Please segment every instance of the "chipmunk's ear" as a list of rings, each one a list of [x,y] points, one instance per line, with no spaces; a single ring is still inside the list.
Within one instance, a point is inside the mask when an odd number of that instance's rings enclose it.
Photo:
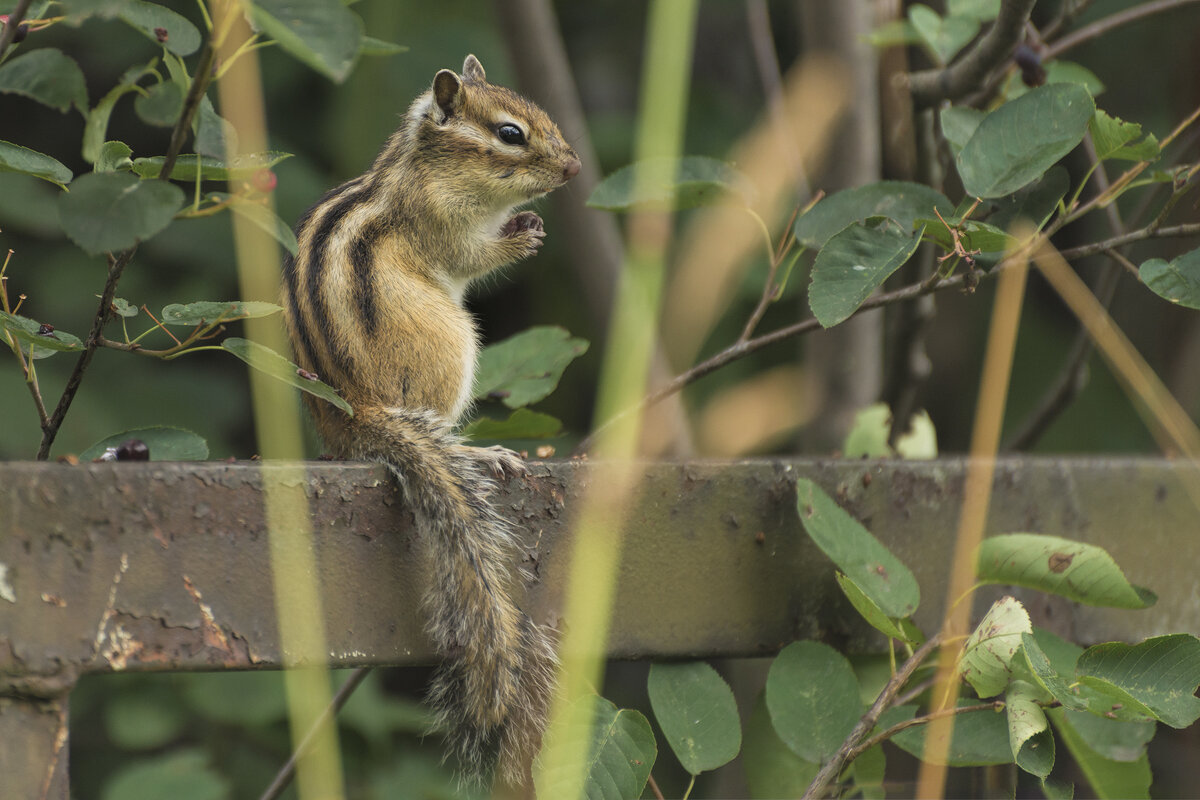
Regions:
[[[435,102],[442,112],[443,116],[442,122],[456,115],[463,105],[463,86],[462,79],[451,70],[443,69],[436,74],[433,82],[432,91]]]
[[[463,77],[465,81],[486,83],[486,75],[483,67],[479,60],[472,54],[466,57],[463,67]]]

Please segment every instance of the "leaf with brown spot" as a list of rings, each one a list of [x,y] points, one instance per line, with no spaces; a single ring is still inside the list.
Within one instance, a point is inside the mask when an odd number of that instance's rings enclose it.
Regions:
[[[1070,553],[1055,552],[1050,555],[1048,562],[1050,571],[1056,573],[1062,573],[1069,567],[1074,558],[1074,554]]]

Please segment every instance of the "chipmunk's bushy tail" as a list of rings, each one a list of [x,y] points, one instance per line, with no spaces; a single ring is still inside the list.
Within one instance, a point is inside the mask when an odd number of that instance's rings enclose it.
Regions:
[[[539,748],[553,688],[556,660],[549,635],[518,608],[506,591],[514,547],[512,531],[487,498],[495,486],[485,461],[456,437],[437,413],[394,408],[357,409],[353,418],[355,457],[384,463],[396,477],[415,516],[429,552],[431,580],[425,603],[428,615],[426,629],[445,660],[433,679],[429,699],[465,772],[480,779],[497,769],[507,782],[521,783],[526,766]]]

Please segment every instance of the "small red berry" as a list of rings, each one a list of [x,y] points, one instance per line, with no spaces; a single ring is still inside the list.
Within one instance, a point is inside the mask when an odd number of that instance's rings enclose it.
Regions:
[[[251,177],[250,181],[251,185],[256,191],[264,193],[270,193],[277,187],[277,177],[274,172],[269,169],[264,168],[255,172]]]

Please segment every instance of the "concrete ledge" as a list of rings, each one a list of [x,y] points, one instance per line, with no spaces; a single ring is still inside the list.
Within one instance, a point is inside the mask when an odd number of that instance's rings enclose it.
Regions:
[[[0,465],[0,668],[9,695],[54,697],[83,671],[272,668],[281,664],[262,502],[261,471],[277,468],[254,463],[90,464],[5,463]],[[831,566],[803,534],[795,514],[794,481],[800,475],[814,479],[875,533],[916,573],[924,595],[917,621],[930,630],[940,618],[965,466],[961,459],[921,463],[809,460],[648,464],[624,551],[609,653],[618,658],[771,654],[795,638],[817,637],[853,648],[879,644],[855,619],[834,583]],[[1024,594],[1036,615],[1082,643],[1174,631],[1200,633],[1200,516],[1179,481],[1200,479],[1200,470],[1157,459],[1012,459],[998,463],[989,532],[1037,531],[1082,539],[1108,548],[1133,581],[1156,590],[1161,601],[1147,612],[1092,609]],[[311,504],[331,666],[427,664],[433,657],[422,630],[419,598],[427,578],[423,554],[399,495],[380,468],[359,464],[310,463],[302,486]],[[523,564],[535,577],[523,587],[525,608],[540,621],[556,624],[570,546],[570,511],[593,473],[586,462],[550,462],[533,464],[530,478],[509,482],[498,502],[524,533]]]

